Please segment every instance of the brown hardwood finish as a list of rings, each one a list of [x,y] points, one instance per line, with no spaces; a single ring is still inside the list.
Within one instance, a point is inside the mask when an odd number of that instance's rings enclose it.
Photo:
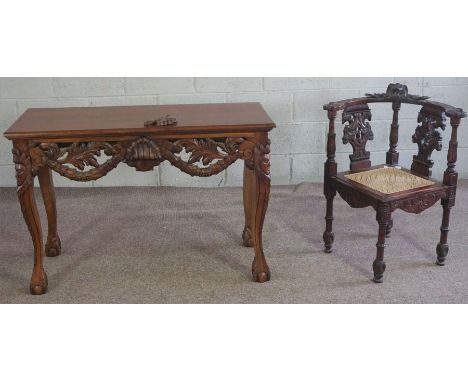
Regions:
[[[34,195],[34,178],[32,174],[32,162],[29,150],[29,143],[23,140],[13,141],[13,160],[15,164],[16,177],[17,181],[17,193],[23,215],[32,238],[34,250],[34,265],[30,285],[30,293],[37,295],[45,293],[48,285],[47,276],[43,267],[43,247],[41,226],[40,219]]]
[[[253,224],[253,240],[255,251],[255,258],[252,265],[252,273],[255,281],[260,282],[264,282],[270,280],[270,272],[263,252],[262,231],[266,212],[269,200],[270,188],[271,181],[270,176],[270,162],[269,158],[270,148],[270,142],[265,134],[261,134],[260,143],[254,147],[253,162],[255,177],[253,212],[252,222]]]
[[[61,243],[58,235],[57,222],[57,215],[55,195],[55,191],[53,183],[52,172],[50,168],[46,167],[41,167],[38,171],[38,177],[46,212],[48,223],[48,232],[45,250],[46,257],[54,257],[60,255],[61,251]]]
[[[244,246],[249,247],[253,247],[253,236],[252,232],[253,224],[252,220],[253,212],[253,199],[254,187],[255,175],[253,170],[250,166],[246,160],[244,163],[243,186],[243,200],[244,204],[245,224],[242,236]]]
[[[49,109],[29,109],[3,134],[13,142],[13,153],[17,182],[17,193],[25,221],[31,234],[34,248],[34,264],[30,287],[31,293],[38,295],[47,292],[47,277],[43,265],[43,254],[53,257],[61,254],[61,244],[58,232],[55,196],[52,171],[74,181],[90,181],[102,178],[122,162],[138,171],[149,171],[165,161],[192,176],[207,177],[221,172],[237,160],[244,160],[244,202],[245,224],[242,235],[244,246],[254,246],[255,255],[252,266],[253,279],[259,283],[270,280],[270,271],[263,251],[262,231],[270,193],[270,144],[268,133],[275,125],[258,102],[234,104],[176,105]],[[38,177],[48,220],[47,240],[44,249],[40,221],[35,200],[33,183],[36,175]],[[103,161],[97,160],[104,153],[107,158]]]
[[[364,97],[329,103],[323,107],[328,112],[329,124],[327,147],[327,156],[324,173],[324,194],[327,200],[325,220],[326,224],[323,236],[325,251],[331,253],[334,239],[333,226],[333,201],[337,192],[353,209],[371,206],[376,210],[376,219],[379,225],[376,257],[373,263],[374,280],[377,284],[383,282],[383,275],[386,267],[384,259],[385,240],[389,237],[393,226],[392,212],[397,209],[418,214],[430,207],[440,200],[443,208],[443,215],[440,240],[436,248],[438,265],[444,265],[448,251],[448,236],[450,211],[455,204],[457,177],[455,166],[457,155],[457,132],[460,120],[467,115],[462,109],[428,100],[429,97],[408,94],[407,86],[399,84],[389,84],[386,93],[368,94]],[[370,125],[371,117],[370,103],[391,102],[393,113],[392,123],[390,128],[389,147],[386,157],[386,165],[398,169],[398,119],[401,103],[413,104],[422,106],[417,119],[418,124],[412,138],[413,142],[419,146],[410,170],[401,170],[423,179],[431,180],[429,185],[411,188],[404,191],[385,193],[371,187],[370,183],[366,185],[349,179],[347,175],[381,168],[385,165],[372,166],[369,153],[366,149],[366,143],[375,137]],[[434,150],[442,150],[442,139],[439,129],[444,130],[449,117],[452,129],[447,158],[447,166],[442,183],[430,178],[433,165],[431,155]],[[350,159],[350,171],[338,173],[335,158],[336,146],[335,119],[339,111],[343,111],[343,143],[351,143],[353,150]]]
[[[112,137],[119,135],[164,134],[190,134],[236,132],[247,132],[268,131],[274,127],[274,123],[264,111],[260,103],[232,103],[228,104],[162,105],[134,106],[50,108],[30,108],[3,134],[10,139],[24,138],[33,139],[39,138],[90,137],[108,135]],[[165,116],[169,116],[176,119],[176,123],[165,125],[150,125],[146,123]]]

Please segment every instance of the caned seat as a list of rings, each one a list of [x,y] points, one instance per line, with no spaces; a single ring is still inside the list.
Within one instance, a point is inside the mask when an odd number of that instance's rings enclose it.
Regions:
[[[458,176],[455,167],[457,152],[457,130],[461,120],[467,115],[462,109],[436,102],[428,101],[428,97],[409,94],[406,85],[390,84],[385,93],[368,94],[364,97],[329,103],[323,107],[328,112],[329,126],[327,145],[327,157],[324,174],[324,193],[327,200],[326,218],[326,227],[323,236],[326,252],[331,252],[334,236],[332,228],[333,214],[333,201],[337,192],[352,208],[372,206],[376,211],[376,216],[379,227],[376,258],[373,263],[374,281],[378,283],[382,282],[386,265],[384,259],[385,238],[389,237],[393,225],[392,212],[397,209],[412,213],[419,213],[430,207],[440,200],[443,208],[443,215],[440,240],[436,248],[438,265],[443,265],[448,253],[448,246],[447,242],[450,211],[455,204],[456,189]],[[370,153],[366,149],[367,142],[373,140],[374,136],[370,123],[372,115],[368,104],[384,102],[392,103],[393,112],[386,163],[375,166],[371,166]],[[418,152],[413,157],[411,168],[407,169],[399,167],[398,138],[398,113],[403,103],[422,106],[417,119],[418,124],[411,140],[418,145]],[[440,151],[442,147],[442,137],[439,130],[445,130],[447,117],[452,128],[448,146],[447,167],[441,182],[431,178],[431,169],[433,165],[431,155],[434,150]],[[336,148],[335,117],[342,111],[343,135],[342,140],[344,144],[350,143],[353,149],[350,159],[350,171],[339,172],[335,157]]]
[[[416,189],[433,185],[435,182],[417,175],[413,174],[409,171],[396,167],[383,166],[375,169],[350,173],[344,175],[347,179],[360,184],[366,187],[384,194],[394,194],[394,193]]]

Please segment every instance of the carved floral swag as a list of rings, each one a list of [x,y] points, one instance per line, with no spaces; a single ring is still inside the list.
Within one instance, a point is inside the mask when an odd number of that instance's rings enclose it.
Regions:
[[[148,171],[166,160],[182,171],[192,176],[207,177],[221,172],[238,159],[244,159],[248,168],[255,169],[263,176],[268,177],[270,173],[269,152],[269,140],[264,145],[254,140],[242,138],[232,138],[214,139],[210,138],[196,139],[164,140],[154,140],[144,136],[132,141],[110,142],[78,142],[70,144],[56,143],[18,143],[13,150],[14,161],[16,165],[19,191],[29,185],[28,172],[34,176],[42,166],[46,166],[69,179],[77,181],[89,181],[98,179],[104,176],[122,162],[134,167],[139,171]],[[98,161],[102,151],[109,158],[102,163]],[[184,160],[183,155],[184,150],[186,154]]]

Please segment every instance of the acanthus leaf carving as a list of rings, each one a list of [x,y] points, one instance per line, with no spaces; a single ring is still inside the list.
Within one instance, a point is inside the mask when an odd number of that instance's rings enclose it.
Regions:
[[[245,159],[249,166],[253,166],[253,151],[256,143],[252,140],[241,138],[211,138],[168,140],[155,140],[144,136],[131,141],[126,141],[114,143],[104,142],[93,142],[65,144],[49,143],[36,143],[30,147],[34,173],[42,166],[46,165],[60,174],[72,180],[83,181],[95,180],[105,175],[120,163],[124,162],[140,171],[148,171],[166,160],[176,167],[190,175],[204,177],[219,173],[238,159]],[[110,158],[103,163],[98,162],[102,151]],[[182,154],[184,149],[188,157],[184,160]],[[87,171],[86,167],[93,167]]]
[[[46,165],[61,175],[76,181],[86,181],[97,180],[105,175],[124,160],[126,151],[126,143],[120,143],[114,144],[106,142],[88,142],[86,143],[72,143],[71,145],[52,143],[40,143],[31,149],[31,154],[36,167],[40,165]],[[101,151],[111,157],[101,164],[96,159],[101,155]],[[85,166],[91,166],[93,169],[85,170]]]
[[[223,159],[230,154],[231,154],[237,150],[232,150],[232,147],[226,147],[225,143],[216,141],[208,138],[209,139],[199,139],[179,140],[175,143],[184,148],[187,153],[189,154],[188,163],[191,164],[201,161],[202,164],[206,166],[213,161]]]
[[[186,139],[173,142],[174,146],[184,148],[188,155],[187,161],[183,160],[180,155],[176,155],[165,152],[164,157],[174,166],[178,168],[182,171],[192,176],[206,177],[221,172],[238,159],[243,159],[247,161],[251,161],[253,156],[253,149],[255,142],[242,138],[228,138],[217,140],[209,138],[203,139]],[[200,161],[205,167],[201,167],[195,164]]]
[[[68,163],[83,171],[86,166],[98,167],[99,165],[96,157],[100,157],[101,147],[90,142],[91,143],[74,143],[66,150],[66,154],[65,158],[58,160],[62,163]]]
[[[29,146],[27,142],[23,141],[14,142],[12,151],[13,157],[13,161],[15,164],[15,172],[17,183],[17,192],[20,197],[31,185],[33,181],[32,174],[32,166],[31,157],[29,151]]]
[[[254,149],[254,166],[255,172],[259,175],[262,180],[266,182],[270,182],[270,166],[271,168],[270,159],[270,142],[269,140],[265,143],[256,145]]]

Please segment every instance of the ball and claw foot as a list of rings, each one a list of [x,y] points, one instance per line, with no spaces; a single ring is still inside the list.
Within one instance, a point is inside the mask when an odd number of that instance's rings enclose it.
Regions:
[[[374,277],[373,280],[376,283],[383,283],[383,274],[385,271],[386,265],[384,261],[381,261],[375,260],[373,264]]]
[[[332,251],[332,247],[334,239],[334,233],[325,231],[323,234],[324,246],[325,246],[324,251],[327,253],[331,253]]]
[[[270,273],[269,269],[266,269],[266,273],[265,271],[259,272],[257,272],[255,264],[255,259],[252,264],[252,271],[253,279],[255,282],[262,283],[266,282],[270,280]]]
[[[60,255],[61,253],[61,244],[60,240],[58,236],[55,237],[47,241],[45,248],[45,255],[48,257],[55,257]]]
[[[252,233],[250,228],[245,226],[242,234],[243,244],[246,247],[252,247],[254,246]]]
[[[46,293],[47,291],[48,285],[48,281],[47,276],[44,270],[42,272],[42,276],[36,280],[34,276],[34,274],[31,280],[30,287],[30,293],[33,295],[41,295]]]
[[[436,246],[437,259],[436,264],[440,266],[444,266],[445,265],[445,261],[449,250],[448,244],[444,244],[438,243],[437,248]]]

